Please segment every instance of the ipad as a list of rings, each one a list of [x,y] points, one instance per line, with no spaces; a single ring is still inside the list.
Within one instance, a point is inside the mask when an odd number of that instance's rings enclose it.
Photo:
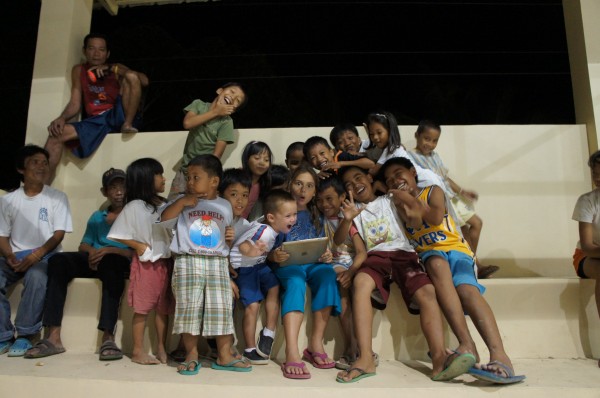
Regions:
[[[283,249],[290,254],[289,259],[284,262],[279,264],[280,266],[299,265],[307,264],[316,262],[322,254],[326,251],[329,238],[325,237],[322,238],[318,238],[296,241],[284,242],[282,246]]]

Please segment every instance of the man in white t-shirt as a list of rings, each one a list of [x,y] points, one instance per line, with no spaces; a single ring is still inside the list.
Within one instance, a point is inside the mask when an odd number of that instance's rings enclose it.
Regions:
[[[39,332],[42,326],[42,317],[47,279],[47,260],[54,252],[61,251],[60,244],[66,232],[72,232],[72,222],[68,200],[66,194],[43,184],[49,173],[48,152],[42,148],[32,145],[27,145],[18,152],[16,158],[16,167],[24,184],[20,188],[0,198],[0,276],[0,354],[8,352],[8,356],[23,356],[31,346],[31,338]],[[24,277],[24,288],[15,320],[15,326],[11,322],[11,312],[9,300],[4,293],[6,288],[17,282]],[[15,328],[18,337],[13,343]]]

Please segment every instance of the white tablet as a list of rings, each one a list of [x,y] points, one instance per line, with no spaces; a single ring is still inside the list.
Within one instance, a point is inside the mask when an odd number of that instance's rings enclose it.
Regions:
[[[284,242],[282,246],[283,250],[290,254],[290,257],[285,262],[278,264],[281,266],[300,265],[312,263],[316,263],[321,255],[326,251],[329,238],[325,237],[322,238],[318,238],[296,241]]]

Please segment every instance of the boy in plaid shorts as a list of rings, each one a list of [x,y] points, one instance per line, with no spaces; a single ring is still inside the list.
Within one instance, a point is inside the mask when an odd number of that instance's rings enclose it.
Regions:
[[[217,360],[211,366],[215,370],[250,371],[252,367],[241,360],[234,358],[231,353],[231,336],[234,331],[232,315],[232,293],[228,268],[229,247],[226,241],[226,227],[232,225],[233,215],[231,204],[225,199],[218,197],[218,188],[223,172],[220,160],[215,155],[200,155],[189,161],[187,179],[187,193],[181,196],[164,210],[161,217],[161,221],[174,220],[164,225],[175,227],[175,235],[171,245],[171,251],[176,254],[176,258],[172,281],[172,286],[176,301],[176,306],[173,333],[181,334],[186,351],[186,360],[176,368],[180,374],[187,375],[197,374],[200,367],[197,347],[199,336],[215,336],[218,350]]]

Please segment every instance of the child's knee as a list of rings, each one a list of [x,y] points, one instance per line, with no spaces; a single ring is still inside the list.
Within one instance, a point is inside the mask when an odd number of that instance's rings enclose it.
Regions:
[[[436,293],[433,284],[428,284],[423,286],[416,291],[413,296],[413,300],[421,307],[427,306],[428,304],[432,304],[433,302],[437,303]]]
[[[353,283],[353,288],[356,293],[362,292],[366,292],[370,293],[376,286],[374,280],[370,276],[363,272],[357,274],[354,278]]]
[[[471,229],[480,230],[482,229],[483,223],[482,219],[477,215],[475,213],[467,222],[469,225]]]

